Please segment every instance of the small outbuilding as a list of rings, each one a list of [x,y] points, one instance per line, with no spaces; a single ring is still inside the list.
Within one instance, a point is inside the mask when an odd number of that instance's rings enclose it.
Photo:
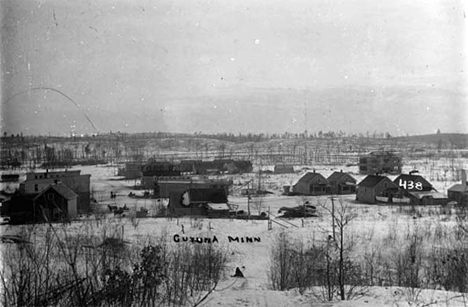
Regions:
[[[229,209],[226,191],[222,188],[200,188],[198,189],[191,189],[181,192],[175,191],[170,193],[168,208],[169,214],[176,216],[220,216],[222,215],[229,216]]]
[[[356,195],[356,200],[361,202],[370,203],[375,203],[378,201],[377,197],[384,197],[387,201],[391,203],[393,198],[399,196],[399,190],[397,185],[386,176],[369,175],[361,181],[357,186]]]
[[[446,195],[442,193],[433,190],[431,191],[414,192],[410,192],[409,191],[408,196],[410,199],[410,204],[415,205],[445,205],[448,203],[448,199]]]
[[[302,176],[295,185],[293,185],[293,194],[309,195],[313,196],[318,195],[323,195],[330,194],[330,185],[327,179],[321,174],[315,172],[309,172]]]
[[[279,164],[274,166],[274,172],[275,174],[279,174],[294,173],[294,169],[292,165]]]
[[[333,172],[327,179],[331,187],[330,188],[330,192],[333,194],[352,194],[356,192],[356,179],[352,177],[349,173],[346,173],[341,171],[339,172]]]
[[[447,192],[448,192],[448,199],[451,201],[456,201],[460,206],[464,206],[468,207],[468,187],[467,182],[466,171],[465,170],[461,170],[461,174],[462,178],[461,180],[461,184],[456,184],[449,188]]]

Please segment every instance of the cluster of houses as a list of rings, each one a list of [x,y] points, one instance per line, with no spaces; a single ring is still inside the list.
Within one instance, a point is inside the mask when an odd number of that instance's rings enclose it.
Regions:
[[[451,201],[468,207],[468,192],[466,174],[463,170],[461,183],[449,188],[446,195],[437,191],[428,180],[414,172],[401,175],[401,160],[394,158],[392,153],[387,152],[380,162],[361,160],[369,165],[365,169],[360,167],[360,171],[374,170],[359,183],[351,174],[339,170],[326,177],[315,171],[306,173],[292,186],[285,186],[284,195],[306,195],[310,196],[355,194],[357,202],[420,205],[444,205]],[[228,201],[229,188],[233,184],[232,180],[220,179],[195,178],[192,174],[210,174],[214,172],[222,172],[235,173],[252,171],[252,164],[248,161],[219,160],[211,161],[192,161],[175,164],[150,160],[147,164],[137,166],[127,165],[128,176],[138,175],[146,189],[153,190],[153,197],[169,199],[167,214],[171,216],[197,215],[211,217],[229,217],[233,211]],[[80,213],[89,211],[91,201],[90,184],[90,175],[83,175],[79,169],[60,171],[27,173],[24,181],[19,184],[19,188],[7,198],[2,198],[1,215],[9,215],[11,223],[19,223],[72,220]],[[281,174],[294,172],[293,166],[280,165],[275,168],[275,173]],[[18,181],[18,175],[2,175],[2,182]],[[380,174],[385,171],[400,173],[394,180]],[[371,153],[369,157],[383,157],[383,153]]]
[[[8,215],[12,224],[18,223],[39,222],[48,221],[52,222],[70,220],[76,217],[78,213],[89,210],[91,197],[90,182],[91,175],[85,174],[81,174],[81,170],[64,170],[66,171],[42,172],[32,172],[26,174],[26,179],[19,184],[19,189],[2,201],[1,215]]]
[[[406,174],[401,174],[393,181],[386,176],[378,175],[367,175],[359,184],[350,174],[342,172],[334,172],[327,179],[322,174],[314,172],[305,173],[292,187],[292,193],[289,187],[285,187],[285,193],[289,195],[327,195],[356,194],[356,200],[360,202],[369,203],[396,203],[416,205],[445,205],[450,201],[454,201],[461,205],[467,205],[468,196],[468,192],[466,180],[466,173],[462,170],[462,182],[448,189],[448,195],[439,192],[423,177],[414,173]]]
[[[126,163],[123,173],[126,179],[136,179],[149,176],[178,176],[186,174],[200,175],[204,175],[226,173],[232,174],[252,172],[253,167],[251,162],[246,160],[220,159],[216,159],[211,161],[193,160],[182,160],[178,163],[163,161],[158,161],[152,158],[145,163]]]
[[[152,190],[159,177],[177,177],[191,175],[206,175],[221,174],[225,173],[229,174],[248,173],[252,172],[253,169],[252,162],[244,160],[220,159],[211,161],[191,160],[183,160],[179,163],[175,163],[163,161],[157,161],[154,159],[149,159],[146,164],[132,163],[126,163],[123,174],[126,179],[141,179],[141,184],[142,188]]]

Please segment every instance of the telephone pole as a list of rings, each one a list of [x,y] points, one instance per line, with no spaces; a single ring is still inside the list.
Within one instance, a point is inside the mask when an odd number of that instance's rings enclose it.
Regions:
[[[337,240],[336,239],[335,232],[335,218],[334,201],[334,197],[330,197],[330,198],[332,202],[332,210],[331,215],[332,213],[332,221],[333,237],[333,241]]]

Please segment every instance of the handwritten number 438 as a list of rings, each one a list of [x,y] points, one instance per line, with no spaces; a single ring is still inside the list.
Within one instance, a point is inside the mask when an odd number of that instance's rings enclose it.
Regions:
[[[420,190],[422,190],[422,183],[420,182],[409,181],[405,181],[401,179],[399,181],[399,186],[405,188],[403,189],[411,190],[415,189]]]

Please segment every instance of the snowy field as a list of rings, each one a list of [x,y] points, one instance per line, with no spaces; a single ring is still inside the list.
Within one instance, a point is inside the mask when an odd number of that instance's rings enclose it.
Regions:
[[[134,191],[135,180],[123,180],[116,176],[118,167],[100,166],[77,167],[84,174],[91,174],[92,194],[99,204],[95,215],[82,217],[68,226],[71,231],[79,231],[85,225],[91,225],[96,233],[113,229],[122,233],[125,239],[133,244],[139,244],[146,239],[163,236],[173,244],[195,244],[175,241],[173,236],[217,238],[219,245],[228,250],[229,268],[225,279],[220,282],[215,291],[199,306],[468,306],[468,298],[458,293],[439,290],[417,290],[386,286],[368,288],[363,297],[349,301],[321,302],[310,291],[300,294],[296,290],[282,291],[271,291],[268,277],[271,246],[280,233],[287,233],[290,238],[310,244],[323,244],[332,233],[330,213],[331,201],[330,196],[312,197],[289,197],[281,195],[284,185],[293,185],[304,173],[298,165],[295,174],[263,174],[259,180],[262,188],[274,193],[252,200],[250,209],[252,213],[270,212],[274,222],[270,231],[267,221],[256,220],[202,219],[132,218],[134,211],[142,207],[147,208],[150,216],[155,213],[162,202],[154,199],[132,198],[127,195],[131,192],[142,194],[141,190]],[[377,250],[383,255],[398,247],[399,239],[410,229],[417,229],[429,233],[440,233],[443,240],[429,235],[425,247],[430,248],[435,244],[440,245],[454,239],[449,235],[443,235],[457,224],[456,215],[443,213],[437,207],[420,209],[417,216],[397,206],[369,205],[355,202],[355,194],[334,199],[335,203],[348,205],[355,216],[346,233],[355,240],[356,257],[365,256],[369,251]],[[450,161],[441,161],[435,166],[423,161],[412,161],[404,166],[404,173],[417,168],[440,192],[445,193],[447,188],[457,183],[444,165]],[[318,217],[303,219],[277,219],[279,207],[292,207],[303,204],[307,200],[318,207]],[[231,176],[226,175],[217,177],[234,179],[234,186],[228,202],[238,206],[238,210],[247,210],[247,199],[239,194],[240,187],[250,180],[258,184],[258,173]],[[334,171],[350,172],[359,183],[365,176],[357,174],[357,166],[335,168],[328,166],[315,166],[314,170],[327,177]],[[130,210],[126,217],[116,217],[108,211],[107,205],[128,206]],[[14,234],[20,226],[1,225],[0,230],[3,234]],[[229,240],[229,238],[259,238],[255,243],[245,243]],[[245,279],[228,277],[234,273],[236,267],[242,268]],[[468,168],[467,161],[458,161],[458,166]],[[117,194],[117,198],[110,198],[111,191]]]

